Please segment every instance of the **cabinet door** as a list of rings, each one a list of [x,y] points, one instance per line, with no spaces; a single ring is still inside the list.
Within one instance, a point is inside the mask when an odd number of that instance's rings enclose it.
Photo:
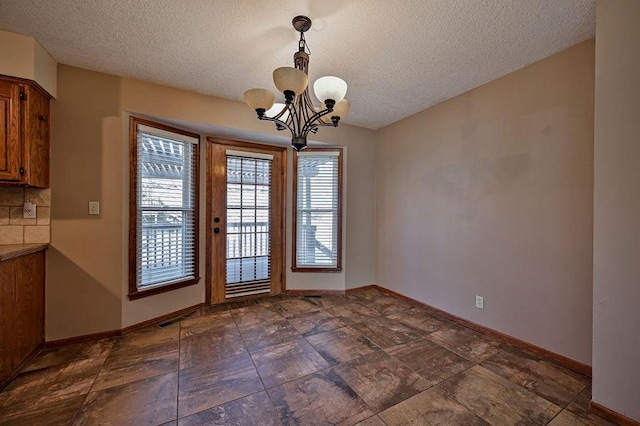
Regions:
[[[49,120],[50,106],[49,98],[38,90],[32,87],[27,87],[27,100],[28,106],[25,119],[25,144],[24,148],[25,158],[25,183],[31,186],[42,187],[49,187],[49,165],[50,157],[49,130]]]
[[[20,91],[20,87],[17,83],[0,81],[0,180],[11,181],[17,181],[21,179],[20,170],[20,148],[20,101],[19,97]]]

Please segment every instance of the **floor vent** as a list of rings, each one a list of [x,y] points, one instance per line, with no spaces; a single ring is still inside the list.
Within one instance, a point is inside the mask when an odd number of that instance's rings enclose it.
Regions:
[[[180,321],[184,319],[186,317],[181,316],[179,317],[178,317],[168,320],[157,325],[157,327],[162,328],[164,328]]]

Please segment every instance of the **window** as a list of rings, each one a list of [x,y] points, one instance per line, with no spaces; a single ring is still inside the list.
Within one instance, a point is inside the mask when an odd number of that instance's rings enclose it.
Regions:
[[[198,283],[198,194],[199,170],[198,135],[136,118],[130,118],[130,156],[131,160],[130,189],[129,298],[134,299]]]
[[[342,220],[342,170],[343,154],[342,149],[330,149],[308,148],[300,153],[296,152],[293,158],[294,182],[293,204],[295,208],[293,221],[294,225],[293,256],[292,270],[303,272],[341,272]]]

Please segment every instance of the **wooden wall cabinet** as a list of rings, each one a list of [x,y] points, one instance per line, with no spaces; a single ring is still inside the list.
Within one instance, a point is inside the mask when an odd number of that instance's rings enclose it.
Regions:
[[[6,186],[17,185],[39,187],[49,187],[49,158],[50,146],[49,142],[50,124],[50,102],[51,96],[36,83],[32,81],[10,77],[0,76],[0,185]]]
[[[0,262],[0,390],[12,378],[23,365],[41,346],[44,341],[44,308],[45,286],[45,250]]]

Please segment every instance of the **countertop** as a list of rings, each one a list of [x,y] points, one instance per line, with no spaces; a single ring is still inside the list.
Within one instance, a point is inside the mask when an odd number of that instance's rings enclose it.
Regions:
[[[36,244],[22,244],[0,245],[0,262],[4,261],[18,257],[38,252],[47,249],[49,245],[48,243],[40,243]]]

